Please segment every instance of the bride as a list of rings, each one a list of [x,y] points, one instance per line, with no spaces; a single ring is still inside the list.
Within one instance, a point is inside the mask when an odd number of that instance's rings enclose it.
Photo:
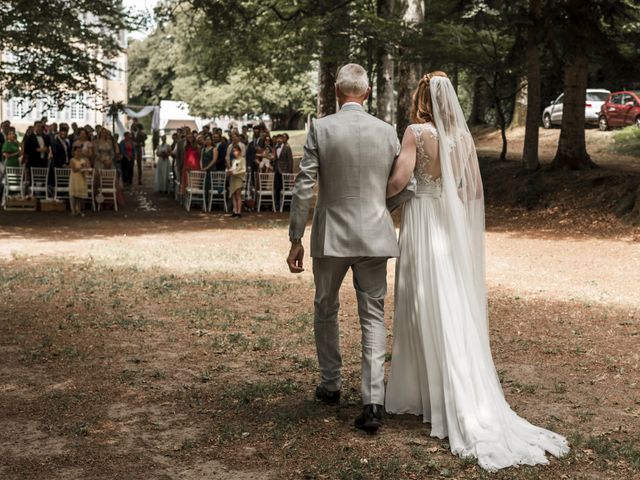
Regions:
[[[506,402],[492,359],[489,339],[484,264],[484,211],[483,190],[475,147],[451,82],[443,72],[434,72],[422,78],[414,94],[411,125],[404,134],[401,152],[389,182],[387,196],[394,196],[406,186],[413,173],[417,183],[416,196],[405,204],[399,240],[401,255],[397,263],[393,357],[386,399],[386,409],[389,413],[422,415],[425,423],[431,423],[431,437],[448,438],[452,452],[462,457],[475,457],[481,467],[490,471],[521,464],[548,464],[547,451],[558,458],[570,451],[566,439],[556,433],[534,426],[518,416]]]

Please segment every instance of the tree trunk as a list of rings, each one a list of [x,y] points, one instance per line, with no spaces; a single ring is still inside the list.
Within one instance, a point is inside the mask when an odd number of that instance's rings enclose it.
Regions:
[[[487,83],[484,78],[479,76],[474,81],[472,105],[471,114],[469,120],[469,125],[485,125],[486,121],[485,119],[489,101],[489,93],[487,87]]]
[[[564,94],[562,124],[557,153],[552,163],[552,167],[556,169],[565,169],[578,170],[594,168],[595,166],[586,150],[585,133],[585,103],[588,78],[588,60],[583,50],[578,49],[565,62],[564,83]]]
[[[336,106],[335,83],[338,69],[348,59],[349,45],[348,29],[349,23],[349,12],[348,3],[342,8],[338,9],[333,12],[324,19],[325,25],[325,32],[321,48],[319,67],[317,111],[318,118],[332,114],[336,112]]]
[[[320,59],[318,87],[319,85],[317,104],[317,114],[318,118],[326,116],[336,112],[336,98],[334,86],[336,78],[337,68],[337,62],[333,61],[324,60]]]
[[[519,82],[519,89],[515,96],[514,109],[513,115],[511,121],[510,128],[516,128],[525,126],[528,108],[528,81],[527,77],[522,77]]]
[[[386,48],[382,48],[378,55],[378,62],[376,84],[377,89],[376,94],[377,117],[389,123],[393,123],[394,98],[393,85],[393,74],[394,66],[391,54],[386,51]]]
[[[527,77],[528,81],[527,92],[527,102],[526,123],[523,153],[523,166],[526,171],[535,171],[540,168],[539,157],[539,134],[541,103],[541,82],[540,55],[537,37],[538,21],[541,15],[541,9],[540,0],[530,0],[529,4],[530,14],[532,18],[532,22],[527,31]]]
[[[457,95],[458,94],[459,96],[459,68],[457,63],[454,63],[452,79],[452,84]]]
[[[377,110],[377,117],[389,123],[393,123],[393,102],[394,98],[393,85],[393,72],[394,66],[391,53],[392,47],[387,44],[379,44],[377,52],[376,100]],[[378,0],[377,7],[377,15],[382,18],[388,19],[392,17],[393,13],[394,0]]]
[[[500,157],[500,161],[507,161],[508,145],[508,141],[506,133],[507,127],[506,117],[504,111],[501,99],[497,95],[495,101],[496,115],[497,121],[500,128],[502,141],[502,147]]]
[[[403,45],[400,49],[399,53],[397,89],[398,93],[397,104],[396,130],[401,138],[410,122],[410,118],[412,95],[413,91],[417,86],[421,73],[421,64],[418,59],[414,57],[411,45]],[[403,0],[403,19],[406,23],[413,24],[418,24],[424,21],[423,0]]]

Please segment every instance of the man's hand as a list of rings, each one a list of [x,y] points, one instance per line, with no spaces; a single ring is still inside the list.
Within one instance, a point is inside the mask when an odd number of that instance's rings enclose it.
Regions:
[[[287,259],[287,263],[291,272],[291,273],[298,274],[304,271],[303,265],[304,251],[304,246],[300,243],[292,243],[290,251]]]

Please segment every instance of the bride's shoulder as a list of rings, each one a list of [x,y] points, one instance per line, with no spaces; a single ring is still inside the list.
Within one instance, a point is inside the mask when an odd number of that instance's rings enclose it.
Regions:
[[[407,128],[413,132],[416,136],[420,136],[424,131],[428,132],[432,138],[437,139],[438,137],[438,131],[435,125],[431,122],[427,122],[425,123],[414,123],[410,124]]]

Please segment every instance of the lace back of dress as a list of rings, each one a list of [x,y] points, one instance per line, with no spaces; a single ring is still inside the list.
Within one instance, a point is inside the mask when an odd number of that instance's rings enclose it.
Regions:
[[[416,163],[414,171],[414,175],[419,185],[441,185],[441,171],[438,144],[439,140],[438,131],[432,123],[426,123],[424,124],[415,124],[411,125],[411,129],[415,137],[416,143]]]

